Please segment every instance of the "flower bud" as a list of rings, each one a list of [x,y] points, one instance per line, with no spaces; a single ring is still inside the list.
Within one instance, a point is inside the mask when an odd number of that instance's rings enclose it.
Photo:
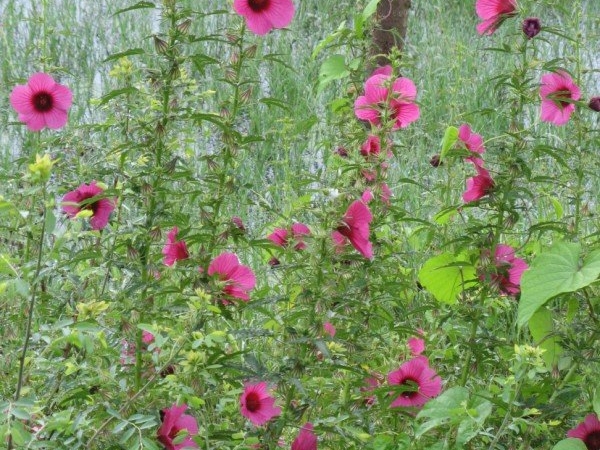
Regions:
[[[29,173],[33,181],[37,182],[44,183],[49,180],[51,174],[51,170],[54,163],[48,154],[41,156],[38,153],[36,156],[36,162],[28,166]]]
[[[522,24],[522,28],[523,32],[527,37],[528,39],[532,39],[534,37],[540,32],[541,28],[541,23],[539,19],[534,17],[524,19]]]
[[[600,97],[596,96],[596,97],[591,98],[588,104],[588,107],[594,111],[599,112],[600,112]]]

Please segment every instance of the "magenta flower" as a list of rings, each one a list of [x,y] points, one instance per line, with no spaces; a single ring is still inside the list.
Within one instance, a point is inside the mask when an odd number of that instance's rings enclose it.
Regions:
[[[177,241],[176,237],[178,233],[178,228],[174,226],[170,232],[169,232],[167,237],[167,241],[162,250],[163,256],[164,254],[163,263],[168,266],[173,266],[176,261],[188,259],[189,255],[185,241]]]
[[[334,325],[329,322],[325,322],[323,325],[324,331],[328,334],[333,338],[334,337],[336,333],[336,329]]]
[[[362,144],[360,152],[367,160],[371,156],[377,157],[380,153],[381,149],[381,145],[380,138],[376,135],[369,135],[366,141]]]
[[[384,73],[378,73],[369,77],[365,83],[365,94],[357,98],[354,105],[355,114],[358,119],[368,121],[373,125],[380,126],[383,117],[387,114],[394,122],[392,129],[404,128],[418,119],[420,115],[420,111],[418,106],[415,102],[417,94],[417,90],[413,81],[405,77],[401,77],[391,82],[391,76]]]
[[[559,126],[566,124],[569,120],[571,115],[575,109],[575,104],[571,102],[580,100],[581,94],[580,89],[573,81],[569,74],[564,71],[559,71],[555,73],[550,73],[542,76],[541,81],[540,94],[542,101],[540,119],[545,122],[549,122]]]
[[[274,28],[283,28],[288,26],[292,21],[295,11],[294,5],[292,0],[234,0],[233,7],[236,13],[244,17],[247,25],[250,30],[256,34],[260,35],[264,35]]]
[[[466,180],[466,189],[462,196],[464,201],[468,203],[469,202],[475,201],[480,199],[486,195],[494,188],[495,184],[488,171],[480,165],[483,161],[478,158],[472,161],[478,173],[479,174]]]
[[[92,229],[97,230],[103,229],[108,223],[110,215],[115,208],[115,204],[113,200],[106,198],[95,198],[102,194],[103,190],[101,187],[97,186],[96,181],[92,181],[89,185],[85,184],[80,185],[76,190],[68,192],[64,197],[62,203],[62,209],[70,218],[74,218],[81,212],[87,210],[92,211],[90,222]]]
[[[167,450],[197,449],[199,447],[192,438],[198,434],[198,427],[196,419],[192,416],[183,414],[187,408],[186,404],[179,405],[173,404],[170,408],[162,409],[162,424],[157,432],[157,440],[162,443]]]
[[[516,295],[520,293],[520,282],[522,274],[528,267],[527,263],[522,259],[515,257],[513,248],[507,245],[500,244],[496,246],[494,258],[494,264],[496,268],[496,272],[491,277],[494,284],[497,285],[502,293],[508,295]]]
[[[342,222],[332,234],[332,238],[338,248],[343,247],[348,240],[354,247],[358,251],[366,258],[371,259],[373,256],[372,245],[369,239],[370,232],[369,225],[373,218],[371,212],[366,204],[359,200],[356,200],[350,205],[343,218]]]
[[[412,337],[408,339],[407,343],[412,355],[413,356],[417,356],[424,352],[425,347],[425,343],[423,339],[418,338],[414,337]]]
[[[568,431],[567,437],[581,439],[589,450],[600,450],[600,422],[595,414],[589,414],[585,417],[584,422],[580,423],[577,427]]]
[[[289,230],[281,228],[276,228],[273,233],[268,235],[267,239],[271,240],[276,245],[282,247],[287,247],[290,243],[290,235],[295,242],[294,249],[299,251],[306,248],[306,244],[303,237],[311,235],[310,230],[304,223],[294,223]]]
[[[211,262],[208,268],[208,275],[211,276],[216,274],[223,285],[223,293],[228,296],[245,301],[249,300],[248,292],[254,288],[256,283],[255,275],[249,267],[240,264],[236,254],[227,252],[219,255]]]
[[[296,438],[293,442],[291,446],[291,450],[317,450],[317,436],[313,432],[313,426],[311,422],[307,422],[302,428]]]
[[[269,395],[266,382],[260,382],[256,384],[245,383],[244,390],[240,398],[240,406],[241,414],[250,420],[254,425],[259,426],[267,422],[273,418],[281,414],[281,409],[274,406],[275,399]]]
[[[389,384],[402,386],[407,389],[397,398],[391,403],[390,407],[418,407],[422,406],[433,397],[439,395],[441,391],[441,379],[434,370],[429,367],[428,359],[423,356],[418,356],[400,365],[399,369],[388,374],[388,380]]]
[[[70,89],[63,85],[56,83],[50,75],[43,73],[36,73],[30,77],[26,85],[16,85],[10,95],[10,102],[12,106],[18,114],[18,119],[26,124],[29,131],[39,131],[46,127],[53,129],[57,129],[61,128],[67,123],[68,111],[72,104],[72,93]]]
[[[476,133],[473,133],[469,125],[468,124],[464,124],[459,127],[458,137],[459,141],[463,144],[466,149],[473,153],[476,153],[480,155],[485,152],[485,148],[483,142],[482,136]],[[484,162],[475,155],[472,155],[466,159],[476,164],[481,164]]]
[[[477,0],[476,5],[476,14],[484,21],[477,25],[477,32],[481,35],[492,35],[505,19],[516,14],[517,4],[516,0]]]
[[[142,342],[147,345],[148,345],[154,342],[155,338],[155,337],[151,332],[144,330],[142,332]]]

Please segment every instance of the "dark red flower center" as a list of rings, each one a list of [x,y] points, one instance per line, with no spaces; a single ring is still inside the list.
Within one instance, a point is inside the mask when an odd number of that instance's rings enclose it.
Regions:
[[[86,203],[80,208],[83,210],[91,210],[94,216],[96,214],[99,207],[99,201],[95,201],[93,202]],[[85,198],[81,201],[84,202],[89,199],[93,197],[91,196],[86,198]]]
[[[572,99],[572,95],[570,90],[566,87],[563,87],[559,90],[558,90],[551,94],[551,98],[563,108],[569,106],[570,102],[566,101],[562,99],[568,100]]]
[[[246,409],[251,412],[255,412],[259,410],[261,406],[261,401],[259,395],[255,392],[250,392],[246,397]]]
[[[591,432],[585,436],[583,440],[588,450],[600,450],[600,430],[596,430]]]
[[[265,10],[269,8],[271,1],[272,0],[249,0],[248,5],[253,12],[257,12],[257,13]]]
[[[419,394],[418,390],[419,386],[418,381],[410,377],[407,377],[399,384],[405,388],[405,392],[402,392],[401,396],[408,399],[413,399]]]
[[[344,223],[342,223],[336,228],[336,232],[337,231],[345,237],[348,238],[352,235],[352,230],[350,226]]]
[[[40,91],[33,96],[32,101],[34,109],[38,112],[42,113],[47,112],[51,110],[53,106],[53,96],[47,92],[43,91]]]
[[[181,430],[182,429],[175,426],[173,426],[173,427],[169,432],[168,436],[172,439],[176,438],[177,435]]]

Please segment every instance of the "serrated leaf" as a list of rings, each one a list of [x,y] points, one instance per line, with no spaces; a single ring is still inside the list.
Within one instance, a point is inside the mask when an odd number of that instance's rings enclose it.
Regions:
[[[562,440],[555,445],[551,450],[588,450],[585,444],[582,440],[575,438],[569,438]]]
[[[476,284],[476,274],[474,266],[462,257],[458,257],[449,253],[444,253],[428,260],[420,270],[418,278],[421,285],[439,301],[443,303],[454,304],[457,302],[457,297],[463,290]]]
[[[521,296],[518,311],[518,325],[521,327],[529,322],[534,313],[550,299],[562,293],[574,292],[587,286],[596,281],[600,272],[600,250],[595,250],[582,259],[581,243],[574,243],[558,242],[548,250],[534,259],[529,268],[523,274],[521,281]]]

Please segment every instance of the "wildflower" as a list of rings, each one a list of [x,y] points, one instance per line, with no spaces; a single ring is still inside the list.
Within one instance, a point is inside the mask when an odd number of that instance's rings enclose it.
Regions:
[[[412,337],[408,339],[407,344],[411,352],[412,356],[417,356],[424,352],[425,347],[425,343],[423,339],[418,338],[414,337]]]
[[[290,230],[280,228],[276,228],[273,233],[267,236],[267,239],[271,240],[276,246],[285,247],[289,245],[289,238],[290,234],[296,242],[294,249],[297,250],[302,250],[306,248],[306,243],[303,241],[304,237],[310,235],[310,230],[304,223],[296,223],[292,225]]]
[[[389,77],[390,76],[392,75],[393,69],[391,65],[384,65],[386,66],[381,66],[374,69],[370,76],[381,74]]]
[[[567,437],[581,439],[589,450],[600,450],[600,422],[595,414],[589,414],[585,417],[584,422],[580,423],[577,427],[568,431]]]
[[[183,414],[187,408],[186,404],[179,405],[174,404],[169,408],[162,410],[162,424],[157,432],[157,440],[162,443],[167,450],[177,450],[193,448],[196,449],[199,448],[192,438],[198,434],[198,427],[196,419],[192,416]]]
[[[481,35],[492,35],[505,19],[516,14],[517,4],[516,0],[477,0],[476,5],[476,14],[484,21],[477,25],[477,32]]]
[[[442,162],[439,154],[435,154],[437,155],[432,156],[429,162],[432,167],[436,168],[444,164]]]
[[[307,422],[302,428],[296,438],[293,442],[291,446],[291,450],[317,450],[317,436],[313,432],[313,426],[311,422]]]
[[[524,19],[522,25],[522,29],[527,38],[530,39],[534,38],[541,30],[541,23],[539,19],[534,17]]]
[[[483,142],[482,136],[476,133],[473,133],[469,125],[468,124],[464,124],[459,127],[458,136],[459,141],[463,144],[466,149],[473,153],[481,155],[485,152],[485,148]],[[476,164],[482,164],[483,162],[481,159],[474,155],[471,156],[466,159]]]
[[[92,181],[89,185],[85,184],[80,185],[76,190],[68,192],[63,198],[62,207],[63,211],[72,219],[84,211],[86,216],[91,217],[90,222],[92,229],[97,230],[103,229],[108,223],[110,215],[114,209],[115,205],[112,199],[104,198],[95,198],[104,192],[101,187],[96,184],[96,181]]]
[[[418,356],[400,365],[399,369],[388,374],[388,380],[389,384],[402,386],[407,389],[403,392],[391,403],[390,407],[418,407],[422,406],[430,399],[440,394],[441,390],[441,379],[434,370],[430,368],[427,358],[423,356]]]
[[[572,102],[579,100],[581,95],[579,87],[573,81],[569,74],[564,71],[543,75],[541,79],[540,95],[542,100],[541,105],[541,120],[545,122],[550,122],[558,126],[566,124],[569,120],[571,115],[575,109],[575,104]]]
[[[478,173],[479,174],[466,180],[466,189],[463,195],[463,201],[468,202],[479,200],[490,192],[494,188],[495,184],[488,171],[482,167],[479,163],[472,161]],[[482,161],[479,158],[478,161]]]
[[[154,342],[155,338],[155,337],[151,332],[144,330],[142,332],[142,342],[147,345],[148,345]]]
[[[219,255],[211,262],[208,268],[208,275],[211,276],[217,274],[219,279],[223,284],[223,293],[231,297],[247,301],[249,300],[248,292],[254,288],[256,283],[255,275],[249,267],[240,264],[236,254],[227,252]]]
[[[43,73],[36,73],[30,77],[26,85],[16,85],[10,95],[10,102],[12,106],[18,114],[18,119],[26,124],[29,131],[39,131],[46,127],[53,129],[58,129],[63,127],[67,121],[68,111],[72,104],[72,93],[70,89],[63,85],[56,83],[50,75]]]
[[[250,30],[256,34],[260,35],[264,35],[275,28],[283,28],[289,25],[293,18],[295,11],[292,0],[234,0],[233,7],[236,13],[244,17],[247,25]]]
[[[506,295],[516,295],[520,293],[520,282],[522,274],[528,267],[527,263],[522,259],[515,257],[513,248],[507,245],[500,244],[496,246],[494,258],[494,264],[496,269],[495,273],[491,275],[492,280],[499,288],[502,293]]]
[[[366,141],[362,144],[360,152],[367,160],[371,156],[377,157],[380,153],[381,149],[381,145],[380,138],[375,135],[369,135]]]
[[[369,225],[373,218],[368,206],[360,200],[356,200],[350,205],[343,218],[342,222],[332,234],[332,238],[338,248],[345,245],[347,240],[366,258],[371,259],[373,256],[372,245],[369,239],[370,232]]]
[[[266,382],[260,382],[256,384],[245,384],[243,393],[240,398],[240,406],[241,414],[250,420],[254,425],[259,426],[267,422],[273,418],[281,414],[281,409],[274,406],[275,399],[269,395]]]
[[[323,328],[326,333],[333,338],[334,337],[336,333],[336,329],[334,325],[329,322],[325,322],[323,325]]]
[[[419,108],[415,101],[417,93],[416,87],[413,81],[405,77],[401,77],[391,82],[391,74],[378,73],[368,78],[365,84],[365,94],[357,98],[354,106],[355,114],[358,119],[368,121],[373,125],[380,126],[384,112],[382,108],[388,111],[390,117],[394,123],[392,129],[404,128],[419,118],[420,114]]]
[[[589,102],[588,105],[589,108],[596,112],[600,112],[600,97],[592,97]]]
[[[188,259],[189,255],[185,241],[177,241],[176,237],[178,233],[178,228],[174,226],[170,232],[169,232],[167,237],[167,241],[162,250],[163,256],[164,254],[163,263],[168,266],[173,266],[176,261]]]

